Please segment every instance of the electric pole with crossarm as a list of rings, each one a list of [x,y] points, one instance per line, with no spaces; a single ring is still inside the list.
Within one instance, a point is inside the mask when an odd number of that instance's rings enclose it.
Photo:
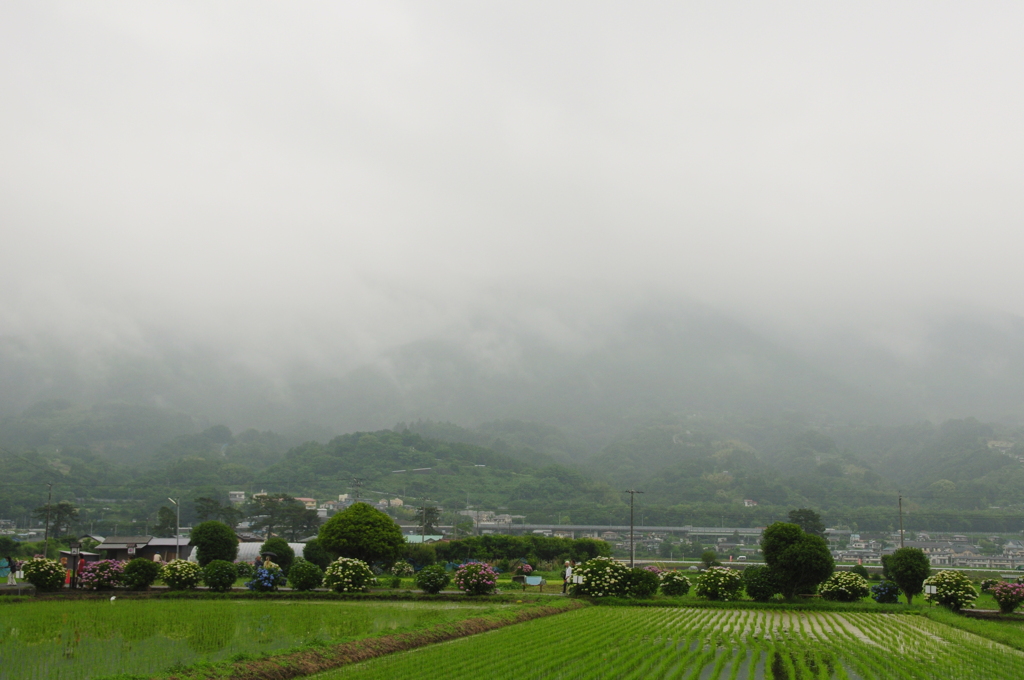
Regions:
[[[631,494],[630,507],[630,567],[634,568],[634,556],[635,552],[634,545],[634,500],[635,494],[641,494],[645,492],[630,489],[623,492]]]

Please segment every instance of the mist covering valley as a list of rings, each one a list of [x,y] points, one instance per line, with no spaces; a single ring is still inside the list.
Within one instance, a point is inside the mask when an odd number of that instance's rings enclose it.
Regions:
[[[585,8],[573,3],[383,3],[371,7],[246,5],[90,8],[55,2],[5,8],[0,34],[0,344],[0,519],[26,519],[50,482],[62,498],[125,501],[106,522],[148,522],[168,495],[225,498],[229,488],[325,498],[352,492],[355,477],[374,495],[507,511],[538,522],[617,523],[627,516],[624,488],[640,488],[647,523],[763,525],[798,507],[816,508],[828,523],[888,531],[901,492],[912,528],[1006,532],[1024,529],[1024,293],[1021,277],[1024,147],[1020,7],[938,8],[925,23],[910,6],[754,8]],[[429,474],[401,477],[394,469],[430,468]]]

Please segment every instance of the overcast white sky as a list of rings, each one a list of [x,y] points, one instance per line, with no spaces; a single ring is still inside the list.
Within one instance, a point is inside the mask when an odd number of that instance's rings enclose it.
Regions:
[[[154,324],[212,340],[257,336],[288,344],[332,336],[368,348],[401,341],[489,308],[524,322],[557,325],[565,309],[598,310],[605,299],[624,304],[654,292],[695,298],[738,314],[803,320],[860,314],[874,307],[951,300],[1024,314],[1024,3],[679,3],[517,2],[228,3],[2,2],[0,8],[0,334],[50,329],[115,336]]]

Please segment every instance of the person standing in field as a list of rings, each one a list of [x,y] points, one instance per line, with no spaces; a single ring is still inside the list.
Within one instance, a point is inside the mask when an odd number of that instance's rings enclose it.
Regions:
[[[567,589],[570,583],[571,583],[574,563],[572,560],[567,560],[564,567],[563,572],[563,594],[567,593]]]
[[[0,561],[0,575],[2,575],[6,569],[7,585],[17,585],[15,575],[17,568],[17,564],[11,555],[5,555]]]

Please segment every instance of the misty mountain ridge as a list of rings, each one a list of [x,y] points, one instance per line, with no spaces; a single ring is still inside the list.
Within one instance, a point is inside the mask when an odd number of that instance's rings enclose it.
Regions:
[[[527,421],[554,426],[573,440],[565,449],[597,451],[654,418],[694,415],[705,417],[798,417],[815,426],[851,422],[887,424],[970,415],[1012,423],[1024,420],[1024,320],[962,315],[943,319],[927,328],[920,354],[901,356],[848,333],[812,347],[785,344],[710,309],[694,305],[641,309],[607,321],[581,347],[480,319],[474,336],[437,336],[401,345],[342,375],[315,377],[315,368],[293,363],[272,376],[233,358],[230,352],[163,343],[154,335],[145,352],[119,348],[86,355],[53,338],[0,337],[0,415],[15,418],[36,402],[57,399],[81,405],[119,403],[165,409],[192,419],[194,431],[221,421],[239,430],[251,427],[281,431],[306,423],[324,433],[382,429],[403,421],[453,422],[468,426],[505,421]]]

